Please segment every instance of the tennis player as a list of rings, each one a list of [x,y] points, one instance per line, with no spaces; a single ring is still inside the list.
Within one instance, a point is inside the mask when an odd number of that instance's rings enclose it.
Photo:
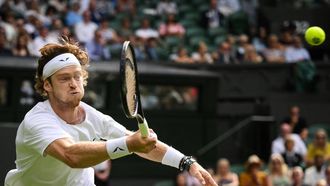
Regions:
[[[183,170],[188,170],[191,175],[195,177],[204,185],[217,185],[205,169],[200,166],[193,158],[184,155],[175,149],[158,140],[156,134],[150,129],[151,136],[143,138],[139,131],[131,132],[107,115],[103,114],[80,100],[84,97],[84,87],[87,83],[88,73],[86,69],[89,63],[88,55],[75,44],[70,43],[66,38],[62,44],[47,44],[40,50],[41,54],[38,63],[35,88],[46,100],[35,105],[25,116],[17,131],[16,142],[16,151],[17,155],[16,168],[7,173],[4,186],[43,186],[47,185],[60,186],[89,186],[94,185],[94,171],[91,167],[108,159],[116,159],[134,153],[144,158]]]

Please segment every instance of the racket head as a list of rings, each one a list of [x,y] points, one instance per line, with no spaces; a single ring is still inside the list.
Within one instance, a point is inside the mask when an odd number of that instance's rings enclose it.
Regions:
[[[125,115],[129,118],[135,118],[139,115],[140,100],[138,84],[137,72],[137,68],[134,50],[133,46],[130,43],[130,41],[125,41],[121,52],[120,66],[121,94],[122,104]]]

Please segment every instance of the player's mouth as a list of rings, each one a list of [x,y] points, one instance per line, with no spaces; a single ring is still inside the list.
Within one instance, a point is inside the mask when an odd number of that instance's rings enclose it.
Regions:
[[[80,93],[77,91],[73,92],[70,92],[71,95],[76,95]]]

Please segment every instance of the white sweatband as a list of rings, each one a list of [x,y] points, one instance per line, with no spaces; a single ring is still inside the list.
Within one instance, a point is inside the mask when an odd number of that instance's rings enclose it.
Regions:
[[[182,159],[184,156],[184,154],[183,154],[177,150],[171,147],[168,147],[168,148],[163,158],[161,163],[165,165],[171,166],[177,168],[179,168],[180,163]]]
[[[42,76],[43,80],[47,79],[49,77],[59,70],[65,67],[74,65],[77,66],[81,66],[81,65],[78,59],[71,53],[64,53],[55,57],[48,62],[44,67]]]
[[[115,159],[131,154],[128,149],[126,142],[127,136],[126,136],[118,138],[107,140],[106,145],[107,152],[110,158],[111,159]]]

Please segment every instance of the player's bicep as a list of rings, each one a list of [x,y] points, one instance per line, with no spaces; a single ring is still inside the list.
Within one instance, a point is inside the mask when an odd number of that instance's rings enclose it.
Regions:
[[[45,150],[44,153],[45,157],[47,155],[49,155],[65,163],[68,163],[68,158],[66,152],[69,147],[75,143],[69,138],[61,138],[55,140],[51,143],[48,146]]]

